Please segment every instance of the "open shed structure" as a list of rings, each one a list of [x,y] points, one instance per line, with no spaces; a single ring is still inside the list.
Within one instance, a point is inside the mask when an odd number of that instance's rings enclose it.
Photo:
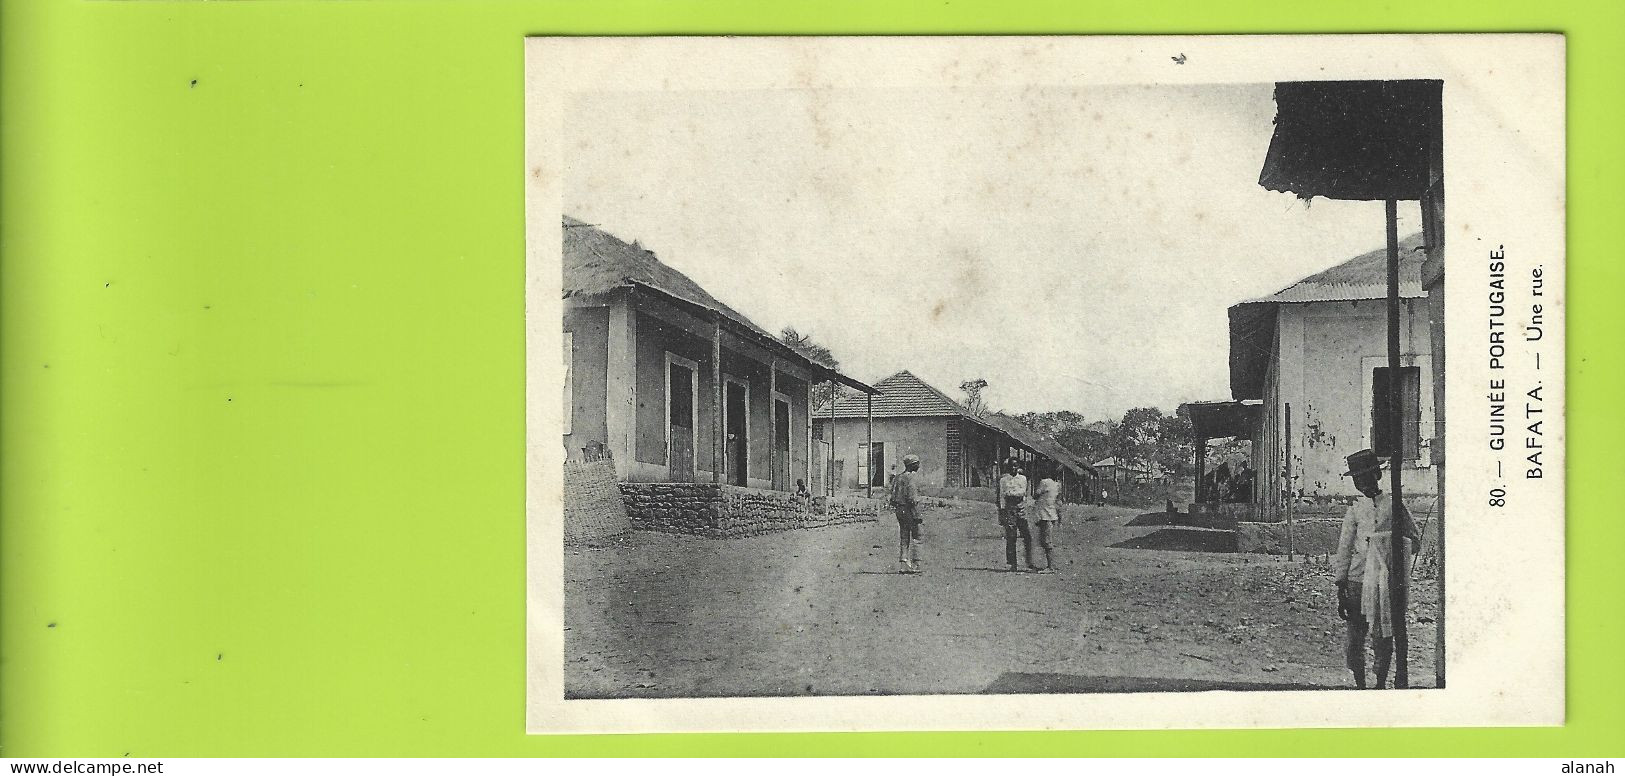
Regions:
[[[1214,500],[1217,495],[1206,492],[1206,483],[1208,442],[1215,439],[1233,438],[1256,439],[1260,431],[1261,401],[1229,401],[1225,402],[1195,402],[1184,405],[1190,417],[1194,447],[1195,502],[1204,503]],[[1253,444],[1252,465],[1255,471],[1262,471],[1265,465],[1259,445]],[[1261,497],[1255,492],[1255,501]]]

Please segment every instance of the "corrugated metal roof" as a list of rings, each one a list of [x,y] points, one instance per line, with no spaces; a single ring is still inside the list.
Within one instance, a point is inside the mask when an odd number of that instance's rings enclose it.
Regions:
[[[1230,382],[1232,398],[1238,400],[1262,399],[1265,373],[1272,353],[1279,304],[1342,301],[1381,300],[1387,297],[1386,273],[1387,251],[1385,247],[1360,255],[1304,279],[1272,295],[1236,304],[1228,309]],[[1422,236],[1419,232],[1399,241],[1400,298],[1424,298],[1427,294],[1421,283],[1421,266],[1425,259]]]
[[[1305,278],[1275,294],[1243,303],[1281,302],[1344,301],[1375,299],[1385,299],[1387,294],[1387,253],[1384,247],[1355,257],[1328,269]],[[1401,240],[1399,245],[1400,261],[1400,297],[1405,298],[1418,298],[1426,295],[1421,283],[1421,267],[1425,258],[1422,235],[1417,232]]]

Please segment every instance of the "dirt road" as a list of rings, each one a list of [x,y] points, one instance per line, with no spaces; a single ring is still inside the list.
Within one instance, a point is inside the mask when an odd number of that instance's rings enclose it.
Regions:
[[[1341,687],[1350,683],[1340,657],[1343,627],[1323,559],[1307,565],[1269,556],[1120,548],[1159,529],[1127,526],[1136,510],[1071,506],[1058,533],[1058,575],[1003,572],[1003,539],[989,503],[950,502],[925,514],[925,573],[896,574],[896,523],[888,515],[878,522],[723,541],[637,531],[617,546],[568,552],[565,567],[565,692],[573,698],[1064,692]],[[1431,584],[1414,586],[1410,671],[1413,687],[1431,686],[1435,606]]]

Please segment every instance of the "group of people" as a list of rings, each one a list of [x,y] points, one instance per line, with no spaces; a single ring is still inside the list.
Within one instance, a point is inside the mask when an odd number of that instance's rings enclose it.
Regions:
[[[1208,503],[1252,503],[1256,476],[1246,459],[1238,460],[1236,467],[1232,469],[1228,462],[1223,462],[1203,476],[1203,502]]]
[[[1358,688],[1367,688],[1366,651],[1368,641],[1374,653],[1373,666],[1378,690],[1386,687],[1394,649],[1391,620],[1393,580],[1407,578],[1410,559],[1419,546],[1420,533],[1403,505],[1381,491],[1380,480],[1383,464],[1374,452],[1365,449],[1347,457],[1347,473],[1362,497],[1349,506],[1342,521],[1338,545],[1330,565],[1337,592],[1339,616],[1348,623],[1345,645],[1345,661]],[[1008,571],[1019,572],[1017,546],[1020,541],[1027,570],[1042,574],[1054,574],[1054,530],[1060,519],[1058,504],[1061,487],[1057,470],[1046,468],[1036,486],[1031,486],[1019,462],[1012,459],[1005,463],[997,485],[998,518],[1005,538],[1005,566]],[[905,471],[894,478],[889,496],[899,525],[899,565],[901,574],[921,573],[922,521],[920,514],[919,457],[910,453],[903,460]],[[1402,542],[1400,558],[1404,567],[1393,573],[1393,541]],[[1043,553],[1043,566],[1034,562],[1034,534]]]
[[[1019,571],[1017,545],[1021,542],[1026,569],[1035,573],[1054,574],[1054,530],[1060,520],[1059,503],[1061,488],[1059,469],[1054,464],[1044,465],[1037,485],[1031,485],[1020,463],[1011,458],[1003,466],[996,488],[997,514],[1005,539],[1005,566],[1008,571]],[[910,454],[903,457],[904,471],[893,479],[889,497],[899,525],[899,550],[898,561],[900,573],[911,574],[921,573],[922,524],[918,473],[921,462],[917,455]],[[1034,534],[1043,553],[1043,565],[1037,565],[1034,551]]]

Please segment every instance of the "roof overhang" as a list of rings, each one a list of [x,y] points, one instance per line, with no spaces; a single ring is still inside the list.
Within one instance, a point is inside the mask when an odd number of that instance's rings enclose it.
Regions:
[[[679,297],[657,287],[632,280],[626,284],[640,293],[654,294],[677,307],[709,320],[716,320],[720,327],[739,337],[794,360],[816,375],[842,384],[869,395],[877,395],[881,392],[874,387],[841,373],[807,357],[784,343],[749,324],[723,311]]]
[[[1237,401],[1263,399],[1266,377],[1273,352],[1278,309],[1277,303],[1259,302],[1248,302],[1229,307],[1229,363],[1231,396]]]
[[[1231,437],[1250,437],[1262,410],[1262,403],[1258,401],[1228,401],[1224,402],[1193,402],[1183,405],[1190,416],[1194,438],[1201,440]]]
[[[1438,80],[1280,82],[1274,87],[1277,110],[1274,132],[1258,183],[1272,191],[1289,192],[1305,199],[1316,197],[1345,200],[1421,200],[1429,187],[1442,142],[1442,81]]]

